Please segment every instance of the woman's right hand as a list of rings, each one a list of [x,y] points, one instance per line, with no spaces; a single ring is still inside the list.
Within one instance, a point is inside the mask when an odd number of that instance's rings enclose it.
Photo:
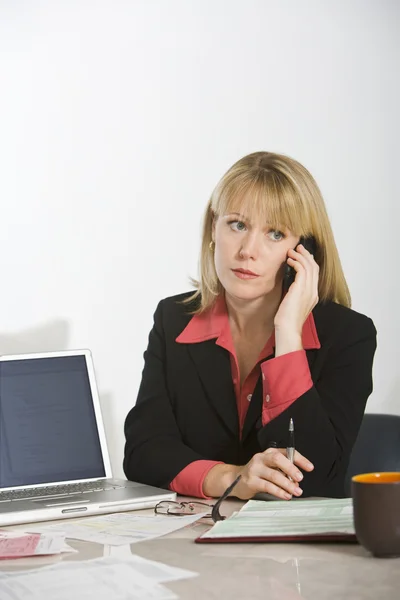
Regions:
[[[294,464],[286,457],[286,449],[280,448],[269,448],[263,452],[255,454],[247,464],[241,467],[237,467],[236,476],[240,474],[241,478],[230,494],[244,500],[251,498],[258,493],[267,493],[277,497],[277,498],[289,500],[293,496],[301,496],[302,490],[298,485],[304,477],[298,467],[308,472],[313,470],[314,466],[302,455],[297,451],[295,451]]]

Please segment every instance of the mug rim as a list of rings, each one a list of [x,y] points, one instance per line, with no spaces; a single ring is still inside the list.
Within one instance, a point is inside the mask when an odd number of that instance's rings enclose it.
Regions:
[[[352,476],[351,480],[355,483],[368,484],[391,485],[400,485],[400,471],[375,471],[377,472],[362,473]],[[379,479],[381,475],[395,476],[399,479],[391,481],[383,481]]]

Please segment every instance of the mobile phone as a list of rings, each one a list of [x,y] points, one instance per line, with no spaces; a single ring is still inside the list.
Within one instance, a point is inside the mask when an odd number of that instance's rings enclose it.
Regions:
[[[291,285],[294,281],[296,273],[295,269],[286,263],[285,268],[283,280],[283,292],[286,293]],[[310,236],[308,237],[301,237],[298,243],[303,245],[313,256],[316,252],[316,242],[314,237]]]

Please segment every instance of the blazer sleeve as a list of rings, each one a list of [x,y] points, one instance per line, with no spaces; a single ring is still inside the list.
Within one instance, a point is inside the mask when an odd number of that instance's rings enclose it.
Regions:
[[[348,323],[344,323],[329,351],[319,375],[313,386],[277,417],[259,430],[258,437],[261,448],[265,449],[269,440],[276,440],[278,445],[286,446],[289,418],[293,418],[295,425],[295,448],[315,465],[312,473],[305,473],[301,486],[305,495],[324,495],[321,491],[330,490],[330,495],[342,495],[343,478],[348,466],[350,455],[360,427],[367,400],[372,391],[372,373],[373,361],[376,348],[376,330],[371,319],[364,317],[361,326],[345,328]],[[335,492],[335,480],[339,487]]]
[[[149,336],[148,347],[144,354],[144,367],[136,404],[130,411],[127,416],[124,429],[126,439],[123,466],[126,477],[131,480],[167,489],[172,480],[191,462],[205,458],[183,443],[176,421],[166,383],[165,367],[166,363],[165,337],[163,325],[163,300],[158,306],[154,315],[154,324]]]

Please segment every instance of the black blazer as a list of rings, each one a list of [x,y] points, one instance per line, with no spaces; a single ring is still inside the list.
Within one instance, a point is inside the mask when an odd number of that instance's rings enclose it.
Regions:
[[[166,488],[178,473],[191,462],[200,459],[209,459],[237,465],[246,464],[254,454],[267,448],[269,441],[276,441],[279,448],[287,445],[289,418],[293,417],[295,424],[296,448],[315,465],[313,473],[305,473],[302,483],[303,496],[315,495],[331,497],[344,496],[344,479],[351,451],[359,430],[367,399],[372,390],[372,367],[376,344],[376,332],[373,322],[367,317],[333,302],[318,305],[312,310],[321,346],[320,350],[306,350],[314,386],[299,398],[286,410],[265,426],[261,425],[262,385],[260,376],[251,399],[240,440],[237,408],[231,372],[229,353],[212,340],[193,344],[176,343],[176,339],[189,322],[193,308],[180,303],[189,293],[162,300],[157,307],[147,349],[144,355],[145,362],[137,402],[126,417],[124,469],[127,479]]]

